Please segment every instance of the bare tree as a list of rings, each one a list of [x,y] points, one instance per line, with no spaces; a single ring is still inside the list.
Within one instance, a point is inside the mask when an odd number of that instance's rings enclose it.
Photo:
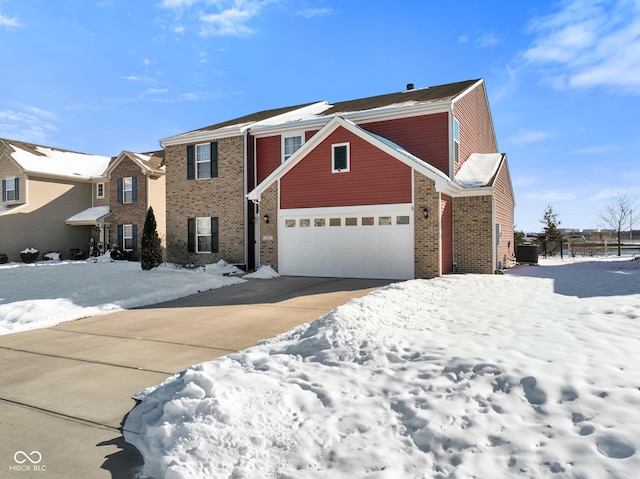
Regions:
[[[616,196],[610,202],[600,214],[599,217],[603,224],[611,230],[616,232],[618,249],[618,256],[621,256],[621,233],[628,227],[631,231],[638,221],[637,218],[633,218],[633,211],[636,206],[636,199],[630,197],[625,193],[621,192]]]

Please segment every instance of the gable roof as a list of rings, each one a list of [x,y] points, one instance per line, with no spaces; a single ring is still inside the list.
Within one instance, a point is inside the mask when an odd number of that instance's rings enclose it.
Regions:
[[[359,112],[388,107],[396,105],[404,105],[435,102],[452,100],[480,80],[469,80],[453,83],[429,87],[407,90],[399,92],[369,97],[360,99],[338,102],[323,112],[324,116],[334,115],[339,114],[343,115],[349,112]]]
[[[165,174],[165,155],[164,150],[160,150],[146,153],[137,153],[124,150],[110,164],[103,174],[109,177],[117,165],[121,163],[124,159],[128,159],[138,165],[143,173],[152,176],[160,176]]]
[[[17,163],[26,173],[41,174],[49,176],[64,177],[85,180],[101,176],[111,161],[111,157],[81,153],[29,143],[5,139],[0,139],[0,142],[9,147],[11,159]]]
[[[232,136],[242,134],[244,130],[253,125],[259,123],[268,123],[271,121],[281,122],[286,121],[294,121],[302,116],[309,114],[309,110],[322,110],[326,109],[326,102],[313,102],[299,105],[267,110],[251,114],[184,133],[176,135],[160,140],[160,144],[163,146],[188,142],[204,141],[211,138]]]
[[[354,123],[339,116],[334,116],[327,124],[305,143],[286,161],[277,168],[254,189],[246,196],[249,200],[260,201],[261,195],[269,186],[285,175],[311,152],[315,148],[341,126],[353,134],[359,137],[393,157],[435,181],[437,191],[462,189],[453,183],[445,174],[433,166],[423,161],[395,143],[383,137],[371,133],[360,127]]]
[[[483,80],[477,79],[422,88],[410,89],[404,91],[339,102],[331,104],[327,101],[315,102],[258,112],[234,119],[159,140],[162,146],[190,142],[205,141],[209,139],[220,138],[241,134],[248,129],[254,134],[260,131],[265,131],[285,125],[292,127],[300,126],[301,122],[326,121],[333,116],[339,115],[345,117],[357,114],[375,114],[381,111],[397,109],[403,107],[415,107],[422,108],[451,101]]]

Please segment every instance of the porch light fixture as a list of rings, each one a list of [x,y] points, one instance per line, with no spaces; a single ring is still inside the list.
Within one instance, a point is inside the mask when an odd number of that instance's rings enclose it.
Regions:
[[[423,207],[423,215],[424,219],[428,219],[429,215],[429,211],[427,207]]]
[[[268,214],[265,214],[263,217],[264,222],[268,224],[270,219]]]

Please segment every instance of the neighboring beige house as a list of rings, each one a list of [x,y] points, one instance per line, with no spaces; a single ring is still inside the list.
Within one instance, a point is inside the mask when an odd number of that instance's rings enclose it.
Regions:
[[[106,183],[99,180],[111,161],[110,157],[91,155],[6,139],[0,139],[0,179],[2,183],[2,196],[0,204],[0,254],[6,254],[9,261],[20,261],[20,252],[26,248],[36,248],[42,254],[55,251],[67,258],[71,255],[71,249],[76,249],[88,254],[92,231],[90,226],[78,227],[67,224],[66,220],[81,212],[100,205],[105,206],[97,192],[100,187],[102,196],[106,195]]]
[[[164,249],[165,245],[166,203],[166,191],[164,150],[154,152],[140,153],[124,151],[113,161],[105,171],[104,176],[108,183],[109,194],[108,199],[111,215],[111,246],[116,246],[127,254],[131,259],[139,259],[139,255],[142,232],[148,208],[152,206],[157,225],[157,231]]]

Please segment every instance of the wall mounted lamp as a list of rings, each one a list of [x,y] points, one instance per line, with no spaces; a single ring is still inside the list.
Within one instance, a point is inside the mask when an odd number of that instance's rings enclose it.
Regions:
[[[263,217],[264,222],[268,224],[270,219],[268,214],[265,214]]]
[[[427,207],[423,207],[423,215],[424,219],[428,219],[429,215],[429,211]]]

